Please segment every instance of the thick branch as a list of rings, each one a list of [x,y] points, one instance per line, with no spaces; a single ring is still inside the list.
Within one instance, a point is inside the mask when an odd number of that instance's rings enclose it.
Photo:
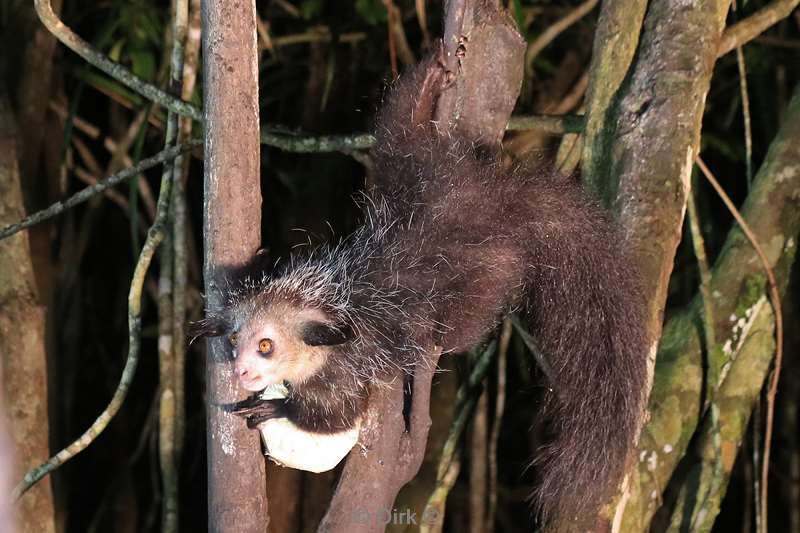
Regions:
[[[718,514],[735,461],[736,455],[748,426],[749,419],[771,366],[771,356],[776,348],[772,332],[774,323],[771,309],[766,297],[762,297],[749,307],[751,315],[748,321],[748,334],[735,355],[737,360],[716,395],[716,401],[710,408],[720,412],[714,417],[711,410],[704,419],[700,432],[701,437],[698,445],[700,458],[692,467],[687,476],[688,481],[681,486],[676,507],[672,514],[672,530],[687,530],[687,518],[691,516],[694,520],[691,526],[691,531],[710,531]],[[714,418],[719,419],[718,428],[714,427]],[[699,498],[698,494],[708,493],[706,498]]]
[[[52,533],[56,530],[54,514],[52,487],[49,481],[39,484],[12,512],[9,498],[11,478],[21,476],[26,469],[47,459],[49,453],[48,380],[45,347],[45,312],[39,303],[28,235],[22,234],[0,243],[0,351],[0,433],[0,439],[4,453],[0,461],[0,531],[7,525],[10,532],[12,518],[21,531]],[[18,158],[17,142],[19,135],[7,98],[0,89],[0,224],[16,219],[24,213]]]
[[[206,144],[204,175],[204,272],[207,310],[213,313],[223,307],[226,269],[246,264],[260,247],[261,210],[258,81],[255,1],[208,0],[202,3],[203,14],[204,102]],[[259,433],[250,430],[234,415],[224,412],[218,406],[245,397],[226,355],[225,344],[221,339],[208,340],[207,381],[207,446],[209,531],[252,533],[264,531],[268,522],[264,460],[260,450]]]
[[[660,336],[668,283],[681,233],[691,172],[698,149],[703,112],[715,60],[718,40],[722,33],[729,2],[720,0],[698,4],[687,4],[679,0],[644,2],[637,0],[618,0],[604,3],[596,33],[591,85],[587,102],[586,136],[583,153],[584,177],[606,204],[615,207],[626,230],[629,244],[643,277],[645,297],[648,302],[647,331],[652,343],[648,367],[653,368],[657,343]],[[654,510],[649,501],[650,492],[639,493],[634,475],[627,490],[635,492],[621,499],[616,511],[615,528],[622,514],[635,522],[634,530],[645,528]]]
[[[599,196],[609,180],[608,161],[613,134],[613,120],[611,115],[626,75],[632,67],[632,63],[637,49],[647,4],[647,0],[616,0],[603,2],[599,14],[590,69],[590,79],[585,101],[586,119],[582,159],[582,172],[584,180]]]
[[[430,425],[429,404],[431,383],[441,350],[432,347],[429,359],[424,367],[418,367],[414,375],[409,431],[405,431],[405,423],[403,415],[404,377],[398,374],[389,386],[376,388],[370,395],[369,406],[363,422],[358,445],[349,455],[329,508],[319,527],[319,532],[342,532],[351,533],[383,531],[385,523],[374,519],[383,509],[390,509],[399,490],[416,475],[423,459]]]
[[[698,299],[684,312],[666,323],[658,354],[653,390],[650,401],[651,418],[642,433],[639,457],[646,457],[631,474],[631,495],[622,526],[624,531],[637,530],[648,523],[656,507],[653,500],[662,493],[680,459],[684,455],[698,422],[701,386],[704,373],[702,355],[702,331],[697,328],[702,305]],[[800,185],[800,87],[789,106],[781,129],[772,143],[764,163],[756,176],[753,187],[741,211],[757,240],[764,245],[766,255],[776,272],[778,283],[784,287],[788,276],[788,266],[795,251],[794,237],[800,230],[800,211],[798,204]],[[765,278],[756,253],[737,226],[729,234],[724,248],[713,270],[710,291],[713,296],[714,333],[717,345],[711,348],[712,355],[722,354],[729,358],[743,349],[743,344],[757,329],[752,328],[754,308],[763,297]],[[758,357],[772,359],[772,350],[761,349]],[[740,404],[730,406],[740,417],[744,411]],[[761,383],[757,373],[752,380]],[[736,395],[748,393],[733,391]]]

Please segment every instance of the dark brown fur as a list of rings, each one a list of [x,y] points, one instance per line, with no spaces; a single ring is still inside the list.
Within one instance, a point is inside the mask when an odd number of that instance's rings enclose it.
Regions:
[[[324,310],[333,327],[349,330],[353,341],[332,346],[325,368],[306,384],[294,388],[283,414],[311,431],[333,431],[347,427],[361,412],[367,385],[379,379],[393,366],[408,370],[421,361],[421,347],[436,343],[448,351],[462,351],[481,341],[511,309],[527,315],[531,330],[553,373],[544,405],[530,407],[552,428],[553,440],[534,457],[539,480],[532,499],[544,520],[561,528],[593,521],[599,506],[619,481],[636,432],[644,397],[647,344],[644,327],[644,305],[620,232],[612,220],[574,181],[551,172],[528,172],[521,166],[505,171],[498,158],[430,121],[440,89],[438,63],[431,58],[402,77],[388,93],[377,122],[376,143],[372,151],[378,181],[363,203],[367,224],[336,249],[322,252],[300,264],[328,271],[331,282],[349,284],[347,303],[329,302],[323,297],[274,291],[276,280],[297,275],[298,265],[292,262],[258,284],[244,307],[257,308],[277,300]],[[238,296],[227,313],[246,313]]]
[[[442,257],[436,268],[407,274],[406,284],[425,289],[435,280],[440,291],[448,294],[448,303],[438,308],[437,320],[451,328],[444,338],[446,349],[463,350],[478,341],[509,308],[519,307],[528,315],[531,332],[553,370],[553,382],[540,417],[551,424],[555,437],[535,458],[540,481],[532,499],[543,516],[559,523],[588,520],[619,479],[636,432],[645,395],[647,344],[645,329],[645,305],[639,289],[637,274],[628,258],[620,228],[573,180],[551,172],[528,173],[521,166],[505,172],[496,157],[484,155],[469,141],[427,125],[410,126],[409,116],[421,97],[418,84],[424,73],[421,67],[396,85],[381,114],[375,147],[376,175],[384,179],[379,188],[393,204],[425,206],[426,221],[413,220],[427,228],[420,236],[400,231],[396,238],[426,239],[426,258]]]

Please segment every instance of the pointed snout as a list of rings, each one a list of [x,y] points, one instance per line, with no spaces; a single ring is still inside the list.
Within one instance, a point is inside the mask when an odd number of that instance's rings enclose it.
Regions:
[[[271,383],[267,375],[250,365],[237,361],[235,368],[235,373],[243,387],[247,390],[253,392],[257,392],[262,390]]]

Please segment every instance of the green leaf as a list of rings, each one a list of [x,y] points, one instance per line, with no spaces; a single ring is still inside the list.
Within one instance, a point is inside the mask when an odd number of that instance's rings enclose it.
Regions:
[[[513,17],[518,27],[518,30],[523,37],[528,41],[528,39],[524,21],[524,15],[522,9],[521,0],[512,0],[511,5],[511,9]]]
[[[356,0],[355,8],[358,14],[369,24],[374,25],[385,22],[387,19],[388,14],[386,9],[381,0]]]
[[[156,71],[156,60],[153,53],[149,50],[144,48],[133,49],[132,47],[129,51],[133,73],[145,80],[151,80],[155,77]]]
[[[125,44],[126,40],[125,39],[121,39],[114,43],[114,44],[109,51],[108,55],[110,59],[116,62],[120,62],[121,53],[122,49]]]
[[[308,20],[313,18],[319,15],[322,11],[324,4],[324,0],[304,0],[300,6],[300,10],[304,19]]]

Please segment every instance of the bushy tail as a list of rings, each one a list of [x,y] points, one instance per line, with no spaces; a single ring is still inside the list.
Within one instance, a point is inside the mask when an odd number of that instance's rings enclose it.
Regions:
[[[524,277],[531,332],[553,372],[541,417],[552,438],[535,460],[539,482],[532,498],[540,515],[554,530],[584,527],[618,483],[639,425],[645,395],[647,343],[645,330],[646,310],[635,269],[627,258],[623,237],[609,216],[584,193],[576,180],[550,173],[521,168],[507,172],[496,158],[478,152],[469,139],[459,139],[455,132],[438,130],[431,122],[445,81],[444,71],[433,54],[403,75],[392,87],[378,116],[374,152],[376,192],[387,197],[398,213],[415,212],[413,223],[425,229],[425,239],[419,239],[409,248],[418,249],[424,240],[426,255],[448,257],[447,263],[439,266],[438,290],[449,288],[457,299],[442,308],[440,320],[452,328],[447,338],[455,347],[477,339],[489,329],[503,308],[520,300],[520,278]],[[420,222],[428,214],[432,222]]]
[[[539,480],[533,496],[534,505],[550,530],[568,530],[586,526],[619,483],[639,426],[645,397],[647,345],[645,305],[637,272],[628,259],[621,233],[605,211],[594,204],[572,180],[555,176],[536,178],[530,185],[537,193],[527,195],[531,217],[528,229],[530,276],[528,309],[531,331],[552,370],[541,419],[551,439],[534,461]]]

